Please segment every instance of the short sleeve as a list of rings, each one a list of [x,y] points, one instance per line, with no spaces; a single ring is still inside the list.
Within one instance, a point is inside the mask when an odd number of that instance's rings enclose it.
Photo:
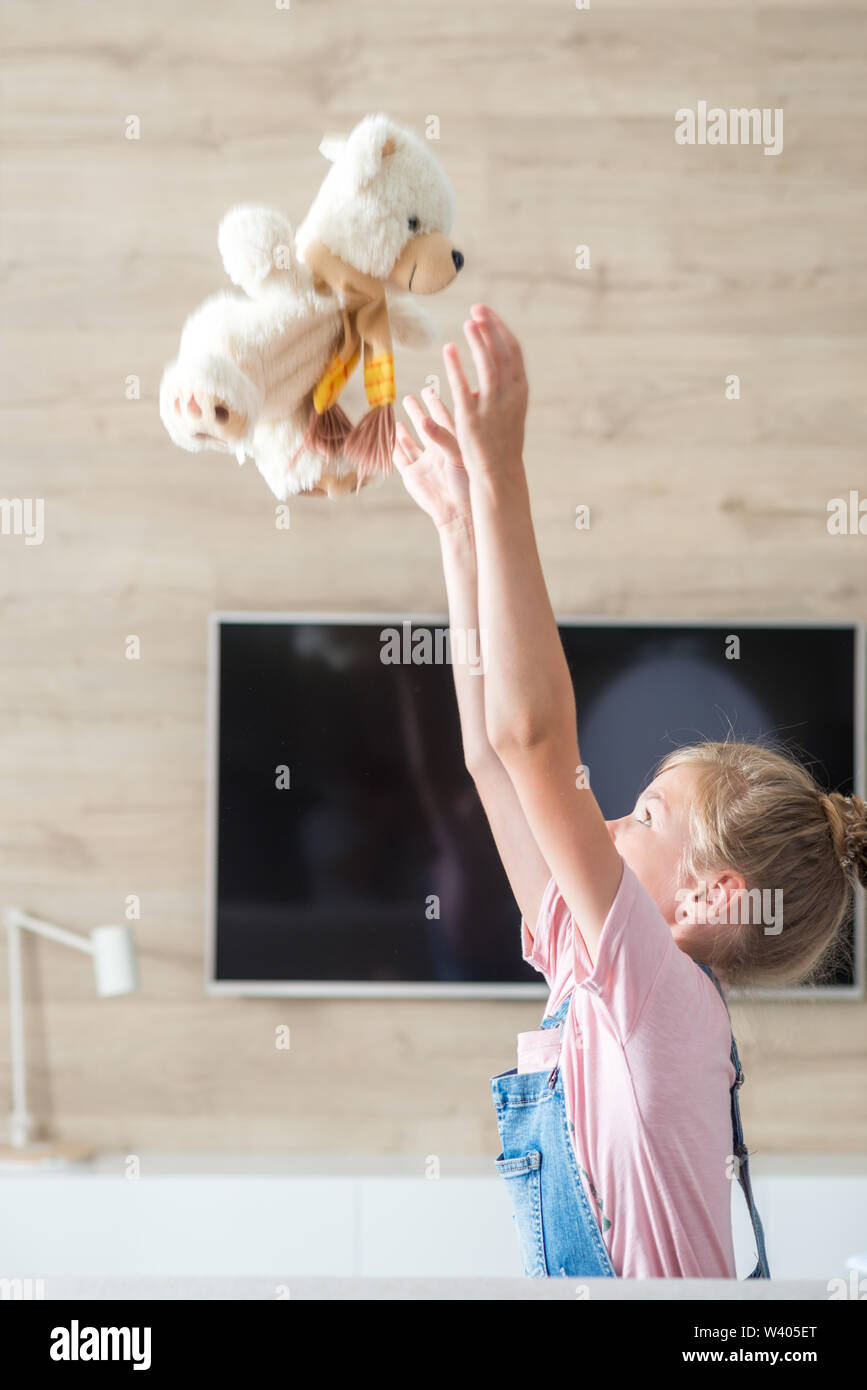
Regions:
[[[657,905],[625,860],[620,885],[604,922],[595,962],[591,962],[584,940],[577,927],[573,935],[576,986],[595,996],[606,1010],[621,1040],[625,1042],[634,1030],[663,967],[679,951],[669,927]]]
[[[619,1037],[624,1043],[634,1030],[664,963],[678,953],[670,928],[656,904],[628,864],[624,860],[620,884],[604,922],[595,962],[591,958],[583,937],[553,877],[545,888],[532,941],[525,918],[521,919],[522,957],[542,973],[552,992],[560,989],[567,978],[577,987],[596,997],[607,1013]]]
[[[560,894],[553,875],[547,883],[541,902],[532,938],[525,918],[521,918],[521,946],[523,959],[543,974],[551,989],[559,967],[571,949],[573,930],[573,919],[565,902]]]

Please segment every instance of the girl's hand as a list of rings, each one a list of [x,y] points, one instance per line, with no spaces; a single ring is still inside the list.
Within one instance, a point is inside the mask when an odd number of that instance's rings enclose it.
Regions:
[[[471,518],[469,482],[457,440],[454,421],[446,406],[431,388],[425,388],[421,393],[430,413],[426,413],[413,396],[403,397],[403,404],[421,441],[420,446],[403,423],[397,422],[394,462],[410,496],[432,519],[438,529],[458,520]]]
[[[472,318],[463,324],[479,382],[478,391],[470,391],[456,345],[450,342],[444,346],[443,355],[455,406],[456,434],[469,475],[498,475],[523,472],[524,430],[528,399],[528,385],[520,346],[501,318],[487,305],[476,304],[471,307]]]

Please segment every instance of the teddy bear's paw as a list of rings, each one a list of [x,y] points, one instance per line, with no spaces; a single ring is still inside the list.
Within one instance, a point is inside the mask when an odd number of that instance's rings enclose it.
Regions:
[[[324,495],[330,499],[350,495],[355,491],[357,482],[355,474],[340,476],[327,472],[323,472],[316,487],[309,491],[309,495],[320,496]],[[302,497],[308,493],[301,493]]]
[[[173,441],[182,448],[194,452],[206,449],[237,453],[252,433],[252,428],[262,404],[263,390],[232,362],[225,358],[216,356],[203,356],[191,361],[175,360],[165,368],[160,385],[160,415]]]
[[[390,326],[394,342],[411,349],[422,349],[431,345],[437,341],[437,331],[434,321],[425,310],[407,297],[388,296],[387,300]]]
[[[247,432],[248,420],[246,414],[232,409],[227,402],[217,395],[198,388],[194,390],[188,388],[176,391],[171,398],[169,407],[177,430],[204,447],[223,446],[231,452]]]

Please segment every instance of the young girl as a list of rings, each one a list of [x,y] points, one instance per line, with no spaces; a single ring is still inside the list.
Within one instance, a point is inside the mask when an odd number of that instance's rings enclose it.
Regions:
[[[743,1079],[721,985],[792,984],[813,975],[839,935],[856,878],[867,883],[867,806],[860,798],[823,793],[798,763],[761,746],[730,742],[683,748],[665,758],[631,814],[606,823],[582,769],[573,688],[536,550],[522,456],[528,387],[518,342],[492,309],[477,304],[464,327],[479,383],[471,390],[454,343],[442,353],[454,402],[454,419],[433,391],[421,392],[429,413],[411,396],[403,400],[422,445],[400,424],[394,460],[409,493],[437,524],[441,544],[452,631],[480,634],[484,674],[453,657],[464,753],[522,915],[522,955],[545,976],[551,994],[541,1029],[518,1038],[518,1068],[490,1081],[503,1148],[497,1163],[509,1190],[526,1275],[735,1278],[730,1197],[732,1178],[742,1182],[753,1223],[759,1260],[752,1277],[768,1276],[762,1230],[752,1199],[736,1094]],[[756,890],[783,891],[783,922],[755,911]]]

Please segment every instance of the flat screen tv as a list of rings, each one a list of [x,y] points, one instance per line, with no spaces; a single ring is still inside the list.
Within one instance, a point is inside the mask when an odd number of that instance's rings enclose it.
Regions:
[[[217,613],[210,620],[209,898],[206,979],[207,992],[257,995],[543,997],[545,983],[520,957],[520,916],[463,759],[444,616],[248,613]],[[701,738],[763,739],[796,754],[827,788],[864,796],[864,627],[860,624],[646,622],[563,618],[558,622],[576,693],[582,758],[606,819],[627,814],[664,753]],[[850,930],[851,964],[810,994],[858,997],[863,993],[864,903],[858,890]]]

